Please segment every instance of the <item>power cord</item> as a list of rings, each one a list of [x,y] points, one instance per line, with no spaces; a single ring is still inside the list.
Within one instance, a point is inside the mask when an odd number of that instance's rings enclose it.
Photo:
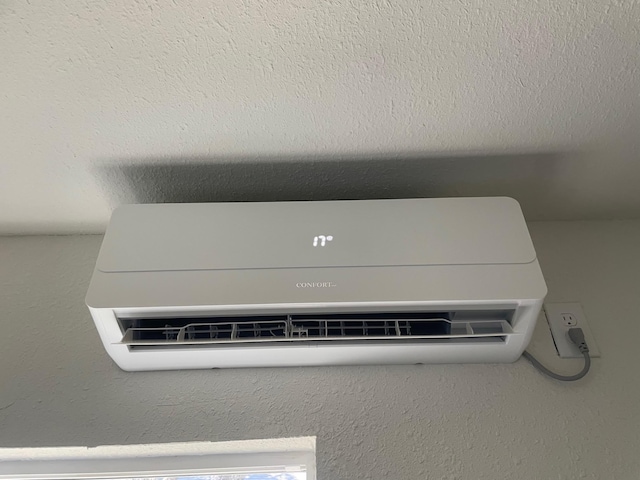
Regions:
[[[523,352],[523,356],[529,360],[537,370],[546,375],[557,380],[564,381],[575,381],[581,379],[589,372],[591,364],[591,359],[589,355],[589,348],[586,342],[582,328],[570,328],[568,331],[568,335],[570,339],[578,348],[583,355],[585,360],[585,363],[582,371],[574,375],[569,375],[567,376],[558,374],[550,370],[544,366],[534,357],[530,353],[526,351]]]

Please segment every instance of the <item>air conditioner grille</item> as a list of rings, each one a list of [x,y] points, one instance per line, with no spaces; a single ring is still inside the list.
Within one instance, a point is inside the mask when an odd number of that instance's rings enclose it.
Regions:
[[[329,342],[334,341],[361,341],[365,340],[390,341],[458,339],[504,340],[506,336],[513,333],[509,322],[504,318],[497,317],[491,318],[481,314],[475,319],[466,312],[463,320],[455,320],[455,312],[402,312],[398,313],[353,313],[318,315],[299,314],[270,316],[159,318],[121,319],[120,323],[124,333],[121,343],[134,347],[157,347],[199,345],[221,345],[249,343],[274,344],[288,344],[313,341]]]

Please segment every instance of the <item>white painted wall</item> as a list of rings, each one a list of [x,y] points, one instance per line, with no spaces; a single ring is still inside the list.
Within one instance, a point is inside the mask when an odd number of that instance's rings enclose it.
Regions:
[[[548,301],[581,301],[602,353],[589,376],[576,384],[561,384],[541,376],[524,360],[505,365],[448,365],[267,369],[126,373],[119,370],[105,354],[83,300],[102,237],[95,236],[0,238],[0,447],[25,447],[148,443],[182,441],[212,441],[316,435],[319,479],[426,479],[493,480],[497,478],[540,479],[595,479],[637,480],[640,476],[640,403],[638,293],[640,282],[640,221],[609,222],[548,222],[529,225],[549,288]],[[549,365],[564,371],[580,368],[579,360],[555,360],[549,330],[539,323],[531,350]]]
[[[164,201],[162,170],[142,168],[140,176],[119,182],[111,173],[167,161],[171,164],[240,165],[219,184],[219,169],[198,180],[207,184],[206,199],[253,199],[257,164],[283,159],[294,168],[282,171],[287,181],[284,193],[262,184],[261,188],[272,197],[326,197],[326,178],[337,172],[304,168],[319,154],[324,159],[416,157],[423,169],[408,169],[401,163],[372,171],[366,163],[339,180],[351,186],[342,196],[429,195],[483,193],[512,194],[520,200],[530,218],[589,218],[638,217],[640,213],[640,140],[640,4],[634,0],[573,2],[496,0],[419,2],[415,0],[271,0],[163,2],[151,0],[28,2],[8,0],[0,9],[0,233],[39,232],[102,232],[112,206],[141,197],[153,201]],[[515,157],[508,169],[492,155],[524,153],[553,158],[541,163]],[[476,164],[453,162],[434,166],[426,159],[441,156],[470,157]],[[396,182],[389,186],[381,175],[390,171]],[[175,182],[187,188],[190,182],[179,175]]]

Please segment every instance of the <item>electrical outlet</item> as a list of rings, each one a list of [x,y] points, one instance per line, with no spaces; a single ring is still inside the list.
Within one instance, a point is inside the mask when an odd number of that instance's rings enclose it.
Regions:
[[[561,318],[562,324],[566,327],[572,327],[577,326],[577,320],[575,316],[571,313],[566,312],[568,313],[563,313],[561,314]]]
[[[550,303],[544,305],[545,314],[549,325],[558,354],[562,358],[582,358],[582,354],[574,343],[568,338],[568,329],[577,327],[582,329],[590,351],[589,353],[591,357],[600,357],[599,351],[592,334],[581,306],[579,303]]]

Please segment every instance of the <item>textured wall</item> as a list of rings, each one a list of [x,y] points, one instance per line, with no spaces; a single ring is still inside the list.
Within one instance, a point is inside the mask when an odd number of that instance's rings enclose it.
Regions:
[[[509,365],[447,365],[264,369],[128,373],[120,371],[105,354],[83,301],[101,238],[96,236],[0,238],[0,447],[117,444],[204,440],[211,441],[316,435],[319,479],[427,479],[492,480],[497,478],[540,479],[597,479],[636,480],[640,477],[640,391],[637,307],[638,286],[640,282],[640,221],[628,222],[555,222],[531,224],[532,234],[549,287],[549,301],[581,301],[602,353],[588,377],[575,384],[561,384],[540,376],[524,359]],[[559,370],[578,369],[580,361],[554,359],[552,342],[544,323],[540,323],[531,350]]]
[[[283,159],[294,166],[279,170],[288,182],[305,185],[305,196],[326,198],[323,179],[339,173],[334,168],[306,171],[305,165],[316,158],[360,160],[373,156],[390,160],[384,168],[371,172],[364,163],[341,180],[353,186],[347,196],[384,196],[386,182],[374,173],[391,171],[398,183],[391,188],[401,196],[403,180],[413,185],[412,195],[488,193],[507,194],[512,180],[521,185],[515,194],[532,218],[636,217],[640,215],[639,160],[640,102],[640,4],[636,1],[516,1],[316,0],[172,1],[139,0],[40,2],[7,1],[0,8],[0,233],[102,231],[111,207],[129,198],[126,183],[114,181],[113,171],[143,169],[147,186],[166,181],[151,165],[159,161],[240,167],[227,169],[221,188],[233,191],[235,200],[252,197],[257,164]],[[443,180],[428,160],[432,156],[474,157],[478,163],[471,172],[481,172],[474,188],[469,187],[468,162],[451,162]],[[518,158],[506,171],[493,154],[553,155],[556,160],[544,168]],[[220,198],[216,169],[207,178],[207,198]],[[392,163],[397,156],[422,159],[421,170]],[[164,201],[164,191],[152,188],[146,192],[153,201]],[[541,175],[528,184],[521,177],[533,168]],[[175,183],[187,188],[187,178],[178,176]]]

